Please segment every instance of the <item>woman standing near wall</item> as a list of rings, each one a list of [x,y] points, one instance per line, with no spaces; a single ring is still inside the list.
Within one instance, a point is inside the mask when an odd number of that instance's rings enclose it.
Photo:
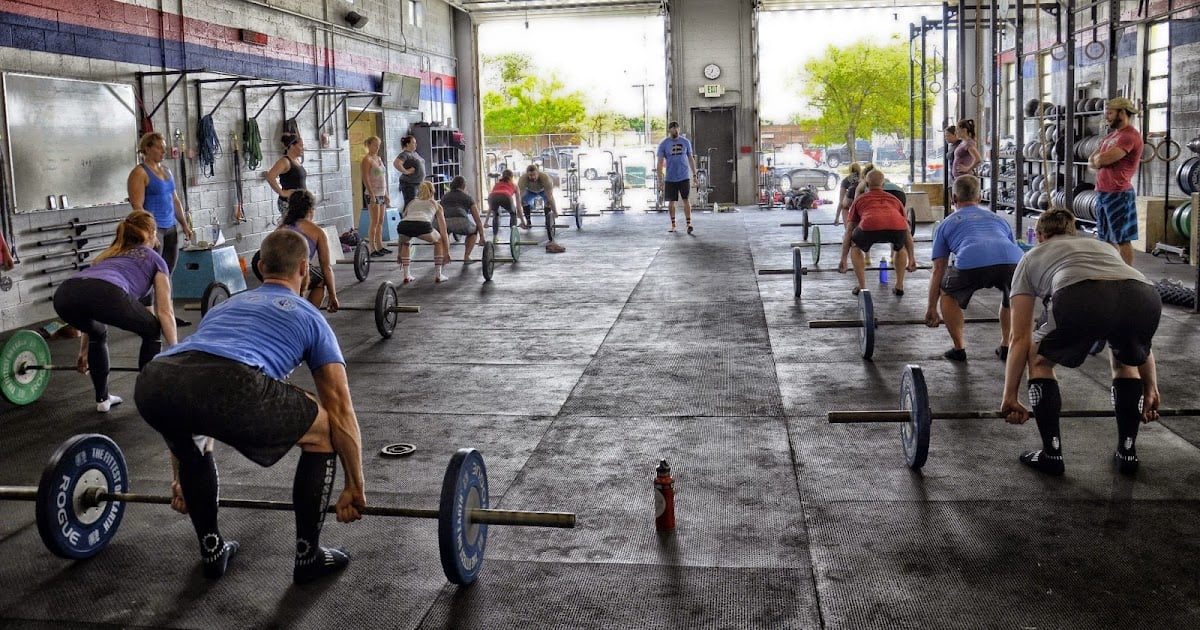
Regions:
[[[278,196],[277,206],[281,217],[288,212],[288,201],[292,193],[298,190],[306,190],[306,171],[303,165],[304,143],[299,134],[285,133],[280,138],[285,152],[265,175],[269,184]]]
[[[127,180],[127,194],[133,210],[149,212],[153,217],[156,225],[159,246],[155,248],[166,262],[168,273],[173,271],[177,258],[178,246],[177,225],[182,227],[187,240],[192,240],[193,232],[186,219],[182,202],[178,196],[173,175],[163,163],[166,154],[165,137],[159,132],[151,132],[143,135],[139,143],[139,151],[143,157],[142,163],[132,169]]]
[[[953,152],[953,178],[965,174],[971,174],[982,159],[976,144],[976,135],[975,124],[972,119],[965,119],[958,122],[956,126],[956,135],[959,141]]]
[[[394,160],[393,166],[401,172],[400,181],[400,189],[403,197],[402,201],[405,206],[417,197],[417,189],[424,180],[426,173],[426,166],[424,160],[417,151],[417,139],[411,135],[407,135],[402,138],[402,151]]]
[[[385,212],[391,202],[385,166],[378,154],[382,141],[376,136],[372,136],[364,142],[367,152],[361,163],[361,175],[368,199],[369,228],[367,238],[372,257],[379,257],[394,252],[383,245],[382,230]]]

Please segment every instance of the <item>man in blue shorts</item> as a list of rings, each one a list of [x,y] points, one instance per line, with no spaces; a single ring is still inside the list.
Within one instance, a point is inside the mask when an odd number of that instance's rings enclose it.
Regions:
[[[1140,132],[1131,124],[1130,117],[1138,113],[1133,103],[1128,98],[1116,97],[1106,103],[1105,118],[1111,131],[1101,142],[1088,161],[1089,168],[1096,171],[1097,209],[1097,235],[1099,239],[1112,244],[1117,248],[1126,264],[1133,265],[1132,241],[1138,239],[1138,228],[1135,191],[1131,181],[1139,166],[1144,144]]]
[[[999,289],[1002,295],[998,317],[1000,321],[1000,343],[995,353],[1002,361],[1007,358],[1010,337],[1009,292],[1013,273],[1023,254],[1007,221],[980,205],[980,184],[976,176],[960,175],[954,182],[952,194],[956,210],[939,224],[934,235],[932,253],[933,263],[925,320],[928,327],[937,327],[941,321],[945,323],[954,346],[942,356],[953,361],[966,361],[966,353],[963,332],[964,320],[963,311],[976,291],[989,288]],[[952,265],[949,260],[952,253],[955,257]]]
[[[1118,431],[1118,446],[1112,460],[1122,474],[1133,475],[1140,466],[1135,447],[1139,423],[1157,420],[1160,401],[1152,342],[1161,316],[1162,300],[1145,276],[1124,262],[1114,248],[1096,239],[1075,235],[1075,216],[1067,209],[1055,208],[1042,213],[1037,220],[1038,245],[1025,254],[1014,273],[1012,283],[1012,339],[1006,367],[1001,409],[1007,422],[1021,425],[1030,415],[1017,396],[1023,373],[1028,370],[1029,398],[1044,448],[1023,453],[1019,461],[1045,474],[1062,475],[1065,470],[1059,427],[1062,402],[1054,367],[1058,365],[1074,368],[1083,363],[1094,340],[1103,338],[1111,348],[1111,395]],[[1034,310],[1038,300],[1046,304],[1042,319],[1035,327]]]
[[[259,465],[270,467],[297,445],[302,449],[292,486],[297,538],[293,580],[300,585],[343,569],[351,559],[345,550],[319,547],[319,537],[336,474],[336,459],[340,459],[347,479],[335,506],[338,522],[358,521],[365,502],[360,433],[348,386],[345,363],[333,331],[315,307],[299,295],[308,280],[308,247],[303,237],[291,230],[277,230],[263,239],[259,266],[265,281],[260,288],[239,294],[209,311],[194,334],[158,356],[141,370],[135,389],[135,402],[145,421],[162,434],[172,454],[175,471],[172,507],[190,515],[200,546],[203,574],[210,579],[221,578],[240,545],[221,536],[217,523],[219,481],[212,446],[214,439],[228,444]],[[317,392],[316,396],[284,381],[303,360],[312,372]]]
[[[669,232],[676,233],[676,219],[675,204],[677,200],[682,199],[688,235],[693,233],[689,195],[691,179],[695,178],[697,167],[692,145],[688,139],[680,136],[680,127],[678,122],[672,120],[668,125],[669,137],[663,140],[658,147],[656,154],[657,163],[656,168],[658,180],[663,187],[663,198],[667,201],[671,225]]]

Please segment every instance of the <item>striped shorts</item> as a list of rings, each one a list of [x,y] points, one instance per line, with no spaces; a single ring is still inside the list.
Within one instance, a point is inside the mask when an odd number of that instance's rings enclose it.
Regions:
[[[1098,192],[1097,209],[1097,235],[1100,240],[1116,244],[1130,242],[1138,238],[1138,220],[1135,200],[1136,196],[1135,191],[1131,189],[1123,192],[1115,193]]]

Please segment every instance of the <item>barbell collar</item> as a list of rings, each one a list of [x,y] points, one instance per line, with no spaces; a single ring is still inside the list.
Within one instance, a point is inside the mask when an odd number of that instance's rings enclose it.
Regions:
[[[575,528],[576,514],[567,512],[534,512],[475,508],[467,511],[467,517],[471,522],[480,524],[564,528]],[[173,498],[163,495],[148,495],[132,493],[117,493],[105,492],[98,488],[86,490],[80,500],[83,507],[90,508],[107,501],[170,505]],[[437,519],[441,517],[440,511],[432,509],[377,506],[366,506],[358,510],[363,515],[393,517]],[[218,498],[218,503],[220,507],[278,511],[294,511],[294,505],[286,502],[262,500]],[[16,488],[21,496],[8,498],[37,498],[37,488]],[[336,513],[336,506],[331,505],[326,508],[326,513]],[[0,487],[0,497],[5,497],[4,488]]]

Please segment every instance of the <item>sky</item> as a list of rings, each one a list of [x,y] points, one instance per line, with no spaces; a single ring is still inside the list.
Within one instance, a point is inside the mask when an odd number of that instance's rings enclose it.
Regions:
[[[479,41],[481,55],[517,52],[526,54],[541,71],[557,73],[570,90],[584,91],[594,109],[610,109],[633,117],[642,115],[642,89],[635,84],[654,84],[646,92],[647,107],[652,117],[665,117],[666,104],[662,17],[642,17],[534,18],[524,21],[491,21],[480,24]],[[828,45],[844,45],[867,36],[883,43],[893,33],[907,40],[910,23],[919,23],[922,14],[935,19],[940,16],[940,6],[921,9],[829,10],[760,13],[760,64],[761,90],[760,117],[782,123],[804,108],[797,92],[797,75],[806,60],[821,54]]]

